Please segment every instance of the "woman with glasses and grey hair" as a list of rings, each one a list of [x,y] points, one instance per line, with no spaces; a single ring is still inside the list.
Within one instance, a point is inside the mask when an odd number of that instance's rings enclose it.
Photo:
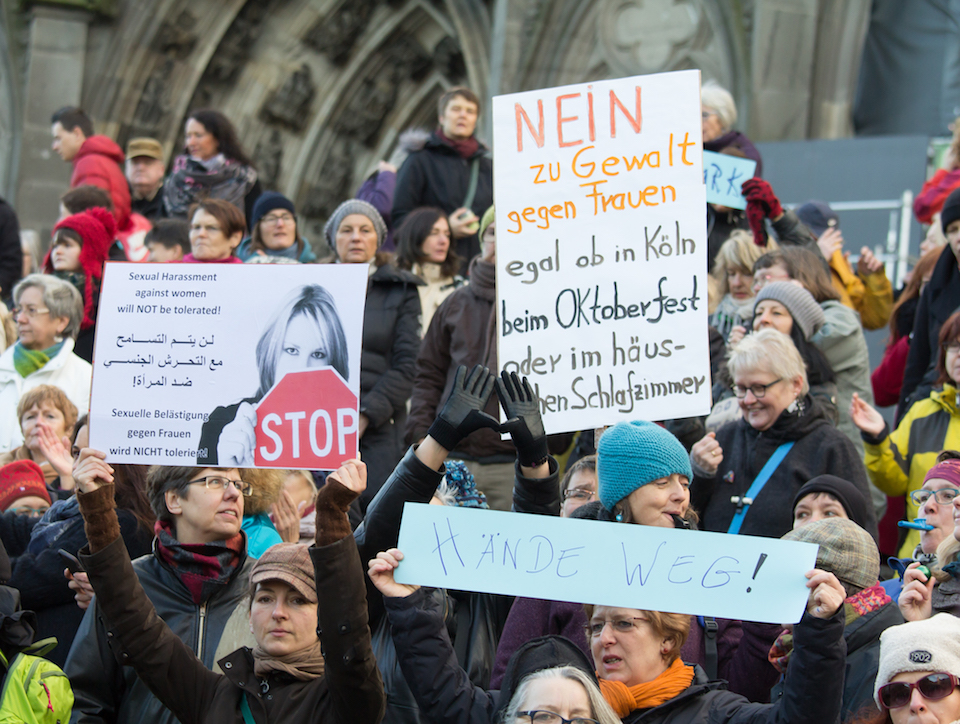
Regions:
[[[14,316],[18,332],[18,341],[0,356],[0,449],[9,450],[18,447],[23,441],[17,410],[19,399],[26,392],[39,385],[53,385],[61,389],[82,414],[88,410],[92,367],[74,353],[74,343],[83,318],[83,300],[74,285],[50,275],[33,274],[20,281],[13,290]]]
[[[806,365],[790,337],[771,327],[745,337],[729,352],[728,367],[743,416],[724,425],[695,444],[691,452],[694,476],[691,487],[692,503],[701,514],[703,530],[779,538],[793,528],[792,501],[802,485],[818,475],[829,474],[848,480],[869,498],[869,485],[863,463],[851,442],[834,425],[810,393]],[[877,535],[876,519],[870,511],[866,528],[875,539]]]

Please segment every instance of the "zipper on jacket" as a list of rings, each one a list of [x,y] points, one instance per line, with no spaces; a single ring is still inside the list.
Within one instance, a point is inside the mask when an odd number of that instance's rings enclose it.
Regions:
[[[200,605],[199,612],[199,620],[197,646],[197,650],[196,654],[199,660],[203,661],[203,645],[205,630],[206,606],[206,601]]]

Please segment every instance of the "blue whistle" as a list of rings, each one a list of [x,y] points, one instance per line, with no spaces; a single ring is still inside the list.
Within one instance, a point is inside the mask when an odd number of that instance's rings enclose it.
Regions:
[[[898,521],[898,527],[916,530],[927,531],[934,530],[934,526],[927,524],[925,518],[917,518],[913,521]]]

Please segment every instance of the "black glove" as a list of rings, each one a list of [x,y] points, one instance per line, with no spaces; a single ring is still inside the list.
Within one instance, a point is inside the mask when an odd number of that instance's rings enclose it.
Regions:
[[[426,433],[445,449],[454,450],[462,439],[478,429],[485,428],[499,430],[499,421],[483,411],[493,391],[496,378],[487,368],[477,365],[468,374],[465,366],[461,365],[457,370],[453,387],[449,396],[435,421]]]
[[[539,400],[525,376],[522,382],[515,372],[508,373],[504,371],[496,381],[498,396],[508,419],[500,428],[501,432],[509,432],[517,449],[520,464],[524,467],[536,467],[546,461],[549,455],[547,440],[539,408]]]

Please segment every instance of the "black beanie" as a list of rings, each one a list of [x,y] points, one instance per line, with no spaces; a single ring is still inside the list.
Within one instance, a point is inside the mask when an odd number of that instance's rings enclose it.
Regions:
[[[506,666],[501,684],[496,715],[493,720],[497,720],[509,704],[522,680],[530,674],[546,669],[565,666],[571,666],[582,670],[599,686],[594,666],[579,647],[568,639],[557,635],[551,635],[536,638],[526,642],[517,649],[510,658]]]
[[[853,483],[833,475],[821,475],[812,479],[802,486],[794,498],[792,510],[795,510],[798,503],[802,498],[812,493],[828,493],[834,497],[840,502],[850,519],[856,524],[869,531],[868,522],[868,510],[871,503],[866,497]]]
[[[957,188],[948,196],[941,210],[941,228],[945,236],[948,226],[954,221],[960,220],[960,188]]]

